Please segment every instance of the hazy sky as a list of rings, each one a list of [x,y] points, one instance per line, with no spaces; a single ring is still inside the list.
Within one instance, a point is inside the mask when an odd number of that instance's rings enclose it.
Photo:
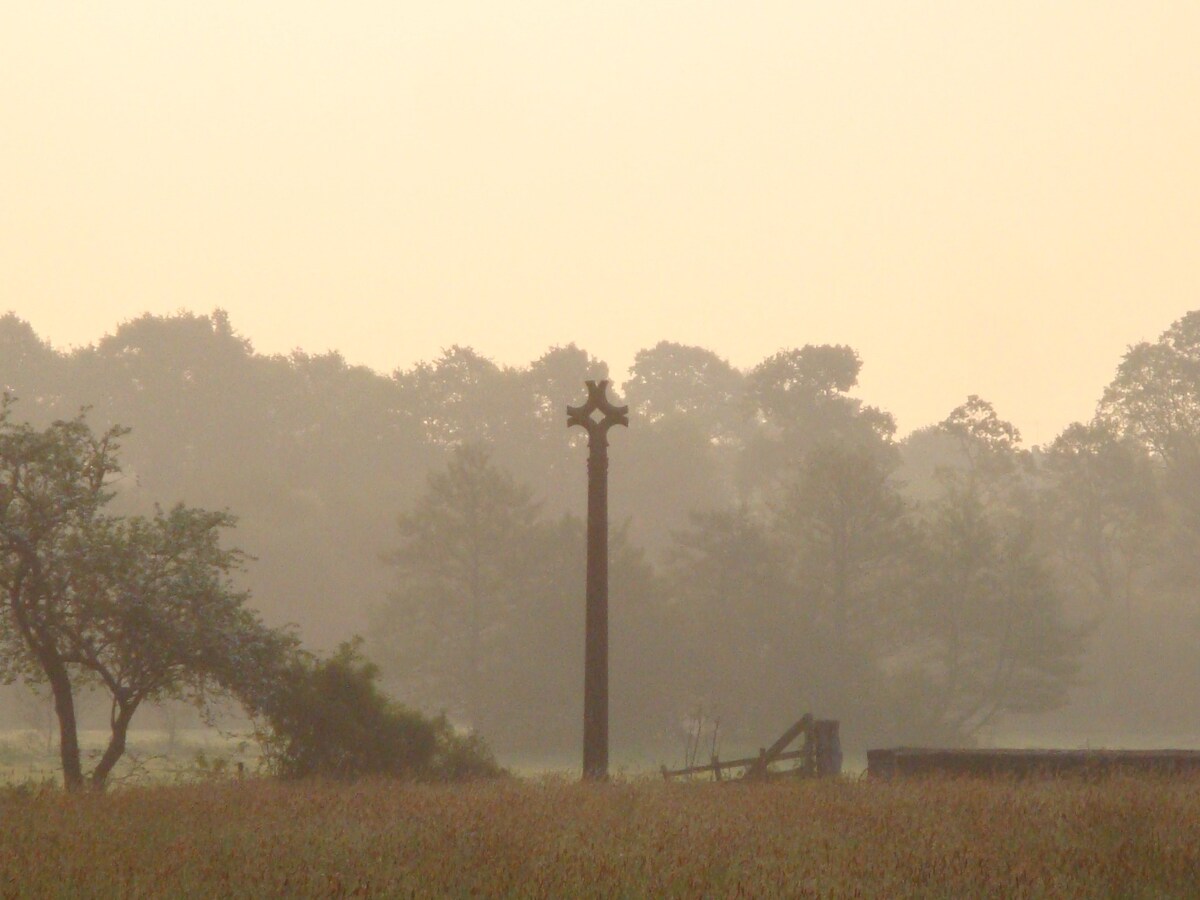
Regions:
[[[1128,343],[1153,338],[1200,299],[1200,3],[1096,0],[965,2],[508,0],[497,2],[31,2],[0,2],[0,300],[59,346],[89,343],[139,312],[224,309],[261,352],[332,349],[386,372],[464,342],[502,362],[527,363],[551,345],[575,341],[622,370],[637,350],[664,338],[707,346],[745,367],[786,345],[849,343],[865,358],[861,396],[896,413],[903,432],[941,418],[971,391],[988,397],[1035,442],[1089,413]]]

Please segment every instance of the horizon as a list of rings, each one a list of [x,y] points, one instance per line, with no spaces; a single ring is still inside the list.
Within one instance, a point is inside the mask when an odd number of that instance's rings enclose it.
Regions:
[[[475,344],[450,340],[427,355],[392,365],[379,365],[370,360],[357,359],[340,348],[329,345],[320,349],[298,346],[264,348],[256,337],[241,330],[234,316],[230,315],[230,324],[235,334],[248,341],[254,353],[265,356],[287,356],[294,352],[316,355],[336,353],[350,366],[362,366],[379,375],[389,377],[435,359],[452,346],[468,347],[501,367],[525,368],[550,348],[574,344],[608,365],[610,380],[614,389],[621,388],[628,377],[636,352],[652,348],[659,340],[629,353],[627,362],[614,361],[578,340],[553,341],[525,359],[502,359]],[[914,432],[936,425],[958,405],[974,394],[994,404],[1000,417],[1011,422],[1019,431],[1022,445],[1030,449],[1047,446],[1073,422],[1089,422],[1105,389],[1128,348],[1143,341],[1152,341],[1188,311],[1183,311],[1152,335],[1146,335],[1127,341],[1119,356],[1114,359],[1107,379],[1096,387],[1093,404],[1077,416],[1052,427],[1051,432],[1039,427],[1034,438],[1024,422],[994,401],[990,396],[967,386],[959,397],[938,416],[927,421],[910,423],[889,405],[868,393],[864,383],[870,377],[871,361],[858,347],[845,341],[830,341],[826,343],[847,345],[857,352],[863,363],[859,383],[848,393],[893,415],[897,422],[896,440],[903,440]],[[209,317],[220,311],[229,314],[228,310],[219,306],[207,311],[182,308],[164,312],[147,311],[126,317],[93,339],[65,344],[42,332],[31,318],[14,309],[5,311],[27,322],[37,335],[58,353],[68,353],[95,345],[104,338],[113,335],[123,324],[145,316],[163,316],[189,315]],[[711,351],[744,373],[778,350],[804,346],[805,341],[790,345],[782,345],[759,359],[742,364],[722,353],[719,348],[689,343]],[[661,338],[670,343],[685,343]]]

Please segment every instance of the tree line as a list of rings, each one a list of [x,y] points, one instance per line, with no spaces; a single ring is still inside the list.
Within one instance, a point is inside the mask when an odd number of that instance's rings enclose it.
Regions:
[[[613,435],[612,660],[614,747],[674,748],[700,715],[720,723],[724,741],[755,746],[805,711],[842,719],[848,742],[970,742],[1013,716],[1052,715],[1065,727],[1152,732],[1193,727],[1196,549],[1200,512],[1200,313],[1190,313],[1156,340],[1129,348],[1090,421],[1071,424],[1049,445],[1031,448],[985,398],[969,397],[941,421],[900,438],[891,415],[853,396],[862,362],[848,346],[787,348],[744,371],[703,348],[663,342],[638,354],[620,393],[631,408],[631,429]],[[573,345],[553,348],[527,366],[507,368],[464,346],[387,375],[347,364],[338,354],[262,356],[219,313],[133,319],[92,346],[58,352],[12,314],[0,320],[0,382],[35,424],[70,418],[85,404],[96,427],[129,426],[113,504],[157,529],[154,502],[181,502],[238,513],[238,541],[257,561],[230,576],[272,626],[295,620],[305,638],[327,648],[359,632],[386,685],[405,702],[473,727],[507,753],[572,751],[578,744],[582,680],[584,438],[565,429],[565,405],[580,400],[584,379],[609,377],[606,364]]]

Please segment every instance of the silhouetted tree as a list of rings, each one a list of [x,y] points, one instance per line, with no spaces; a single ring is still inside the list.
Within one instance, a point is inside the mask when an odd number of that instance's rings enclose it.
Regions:
[[[812,346],[782,351],[761,362],[746,376],[745,393],[747,409],[759,427],[741,460],[740,484],[745,492],[770,493],[783,481],[790,479],[808,451],[819,444],[832,443],[863,447],[889,455],[896,424],[890,415],[847,395],[857,382],[862,363],[855,351],[845,346]]]
[[[584,514],[585,491],[581,489],[580,468],[582,459],[586,459],[586,434],[580,429],[567,429],[565,407],[582,397],[584,381],[608,379],[608,365],[572,344],[552,348],[532,363],[522,374],[522,386],[530,411],[528,427],[515,429],[505,448],[497,448],[498,461],[510,468],[516,478],[536,487],[548,511]]]
[[[744,375],[715,353],[703,348],[662,341],[651,349],[638,352],[623,388],[627,401],[635,408],[641,421],[651,426],[671,419],[685,419],[698,427],[708,441],[722,443],[736,440],[746,416],[742,401]]]
[[[1029,457],[1019,446],[1019,432],[997,416],[990,403],[973,396],[941,422],[940,429],[957,442],[964,463],[940,470],[941,494],[925,506],[912,637],[913,644],[894,682],[906,697],[907,728],[948,741],[968,739],[1003,714],[1043,712],[1064,706],[1077,671],[1084,632],[1067,621],[1061,589],[1054,581],[1045,550],[1040,548],[1028,475]]]
[[[414,412],[432,443],[447,449],[470,443],[495,443],[528,404],[521,402],[520,391],[516,389],[520,374],[512,369],[502,367],[468,347],[454,345],[432,362],[422,362],[407,372],[395,373],[404,393],[405,406]]]
[[[1100,407],[1100,417],[1110,423],[1118,435],[1131,437],[1141,443],[1170,466],[1191,466],[1200,454],[1200,310],[1191,312],[1171,325],[1155,343],[1142,342],[1129,348],[1120,364],[1115,378],[1106,389]]]
[[[45,341],[38,337],[29,324],[10,312],[0,317],[0,392],[22,397],[26,415],[41,420],[62,412],[66,361]]]
[[[1065,622],[1062,600],[1036,543],[1033,523],[1019,519],[1002,526],[990,517],[975,493],[952,487],[927,523],[917,617],[916,666],[907,666],[898,682],[911,691],[905,708],[912,731],[951,741],[968,739],[1003,714],[1043,712],[1063,706],[1077,671],[1083,633]]]
[[[660,341],[653,349],[638,352],[624,388],[631,413],[631,428],[620,436],[620,477],[613,480],[613,508],[617,515],[631,518],[638,541],[655,552],[669,545],[671,530],[680,526],[692,510],[723,508],[732,501],[736,489],[732,476],[748,419],[741,401],[742,374],[709,350]]]
[[[175,496],[192,503],[213,503],[239,467],[256,472],[263,468],[254,464],[255,442],[249,440],[263,411],[251,401],[258,395],[252,349],[248,341],[234,332],[225,314],[219,310],[208,316],[183,313],[168,317],[145,315],[127,322],[92,346],[73,353],[70,368],[73,385],[99,423],[121,422],[136,429],[137,439],[126,449],[125,464],[137,473],[147,491],[159,496],[169,488]]]
[[[793,601],[805,611],[810,630],[797,645],[810,658],[809,693],[814,711],[844,720],[848,729],[865,737],[884,737],[888,698],[880,667],[887,657],[905,648],[904,614],[914,601],[912,560],[914,541],[909,509],[890,477],[890,466],[875,448],[831,443],[815,447],[805,456],[795,482],[785,488],[775,507],[774,533],[787,560]]]
[[[585,524],[579,517],[567,515],[556,520],[540,522],[529,535],[530,587],[521,603],[514,606],[505,627],[508,647],[493,695],[503,719],[489,734],[496,746],[527,754],[575,757],[582,739],[585,566]],[[627,528],[618,523],[609,534],[610,735],[613,748],[626,753],[655,747],[669,729],[681,684],[676,624],[664,602],[655,571],[642,551],[630,540]]]
[[[787,577],[786,555],[760,520],[743,506],[690,514],[688,528],[677,530],[667,558],[666,584],[683,641],[680,665],[689,708],[679,711],[686,714],[697,708],[720,720],[722,732],[752,747],[802,700],[796,693],[805,690],[815,679],[810,651],[815,632],[812,612],[800,603]]]
[[[451,710],[482,731],[488,723],[487,683],[507,649],[504,632],[513,608],[521,602],[535,576],[527,558],[533,547],[529,538],[539,513],[530,490],[520,485],[491,462],[489,451],[476,443],[455,448],[445,471],[433,473],[414,508],[398,517],[401,545],[387,557],[395,569],[397,583],[378,622],[376,633],[390,669],[407,685],[413,696]]]
[[[912,545],[907,506],[890,480],[889,468],[865,448],[830,444],[815,448],[803,463],[798,480],[786,490],[777,508],[777,531],[794,566],[793,578],[804,601],[838,648],[848,651],[856,643],[869,648],[868,657],[892,630],[896,607],[906,601],[904,561]]]
[[[1162,472],[1164,496],[1173,523],[1185,532],[1174,536],[1179,543],[1174,552],[1178,562],[1189,562],[1200,556],[1200,311],[1191,312],[1173,324],[1156,343],[1139,343],[1127,351],[1101,402],[1097,416],[1118,436],[1135,442],[1145,448]],[[1193,582],[1200,576],[1200,566],[1184,565],[1178,573],[1182,581]]]
[[[1149,458],[1133,441],[1117,439],[1109,426],[1099,420],[1088,425],[1075,423],[1062,432],[1044,453],[1042,468],[1047,482],[1041,498],[1050,539],[1064,565],[1064,577],[1106,612],[1118,604],[1127,608],[1133,600],[1137,576],[1153,562],[1165,523],[1163,506]]]

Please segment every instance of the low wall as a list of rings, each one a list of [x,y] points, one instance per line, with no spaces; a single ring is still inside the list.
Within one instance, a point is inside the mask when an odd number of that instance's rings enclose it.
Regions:
[[[981,749],[892,748],[868,751],[868,775],[874,777],[938,775],[989,776],[1031,776],[1069,774],[1103,774],[1115,772],[1170,774],[1185,772],[1200,772],[1200,751],[1190,750],[1053,750]]]

